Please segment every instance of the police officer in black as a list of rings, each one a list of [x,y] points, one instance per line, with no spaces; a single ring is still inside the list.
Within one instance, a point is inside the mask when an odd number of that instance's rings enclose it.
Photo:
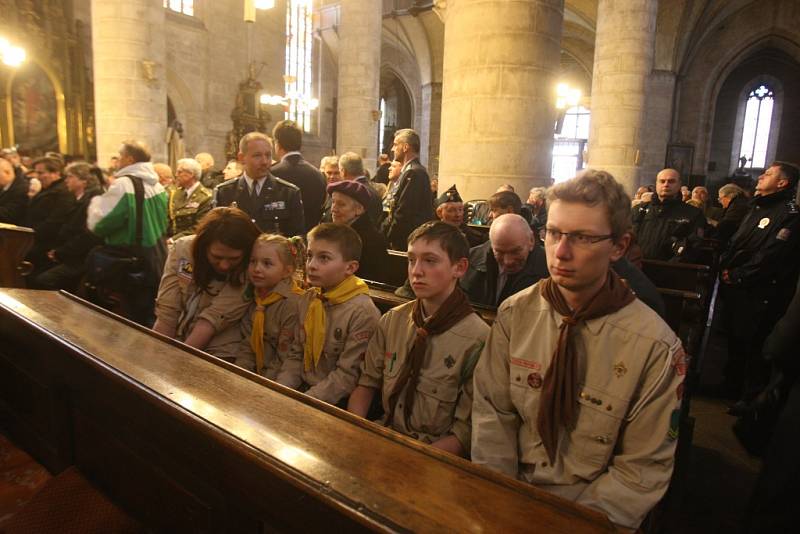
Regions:
[[[656,176],[656,193],[651,201],[634,207],[632,211],[633,228],[644,259],[689,262],[693,260],[693,248],[701,239],[706,222],[702,211],[682,201],[680,188],[681,182],[679,173],[673,169],[664,169]]]
[[[286,236],[303,235],[305,231],[304,213],[300,190],[297,186],[273,176],[269,171],[272,160],[272,148],[270,140],[264,133],[252,132],[243,136],[239,144],[238,160],[244,165],[244,174],[236,180],[229,180],[217,186],[214,191],[214,207],[235,205],[247,213],[262,232],[280,234]]]
[[[766,384],[769,377],[769,368],[761,356],[763,343],[778,319],[783,315],[793,295],[800,267],[800,214],[794,197],[799,171],[796,165],[775,161],[758,179],[755,197],[752,201],[750,210],[731,240],[731,244],[721,259],[721,295],[723,299],[724,324],[728,335],[728,360],[725,371],[725,386],[729,393],[740,392],[740,400],[730,411],[734,414],[742,413]]]

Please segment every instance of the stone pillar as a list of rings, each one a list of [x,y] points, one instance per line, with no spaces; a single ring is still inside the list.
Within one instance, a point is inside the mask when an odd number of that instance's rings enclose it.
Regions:
[[[588,167],[609,171],[632,194],[638,186],[642,151],[642,138],[647,100],[646,95],[647,81],[653,66],[655,31],[657,12],[657,0],[599,0],[592,87],[591,127],[589,139]]]
[[[668,70],[654,70],[648,78],[647,87],[646,109],[641,142],[642,146],[642,163],[639,178],[639,185],[653,184],[657,173],[664,168],[667,146],[670,141],[670,134],[672,130],[673,108],[676,79],[676,73]]]
[[[348,151],[357,152],[364,160],[365,169],[374,169],[376,165],[379,135],[379,114],[380,67],[382,22],[382,2],[358,0],[341,0],[340,6],[338,82],[337,133],[337,153],[341,154]]]
[[[127,139],[143,140],[151,149],[154,161],[166,159],[167,102],[165,65],[165,11],[162,0],[92,0],[92,32],[96,141],[99,163],[104,166],[118,150],[121,142]]]
[[[502,184],[510,182],[524,199],[530,187],[547,183],[550,178],[555,114],[555,86],[560,57],[560,46],[564,6],[564,0],[458,0],[447,7],[445,25],[439,190],[445,190],[455,182],[464,200],[487,198]]]
[[[419,133],[421,138],[421,159],[426,166],[431,177],[438,173],[441,125],[442,93],[442,84],[433,82],[422,87],[422,127]]]

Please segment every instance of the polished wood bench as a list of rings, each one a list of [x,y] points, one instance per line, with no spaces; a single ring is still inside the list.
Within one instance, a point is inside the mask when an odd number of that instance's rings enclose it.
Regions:
[[[409,302],[409,299],[399,296],[394,293],[395,288],[388,285],[366,280],[366,282],[370,288],[370,296],[378,309],[383,314],[393,308]],[[493,323],[496,316],[496,308],[476,304],[472,304],[476,312],[489,326]]]
[[[603,515],[429,447],[135,325],[65,293],[0,289],[0,426],[51,472],[58,473],[73,464],[138,522],[155,531],[308,532],[445,532],[519,532],[535,530],[557,533],[614,532],[614,528]]]
[[[24,260],[33,245],[35,232],[30,228],[0,223],[0,287],[9,287],[22,288],[26,287],[24,276],[30,270],[32,266]]]

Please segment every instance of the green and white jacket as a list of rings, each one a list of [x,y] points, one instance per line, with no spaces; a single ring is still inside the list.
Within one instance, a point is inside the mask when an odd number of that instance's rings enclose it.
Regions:
[[[164,234],[167,227],[167,195],[158,178],[150,162],[139,162],[123,168],[115,174],[116,180],[105,193],[92,199],[87,212],[87,226],[94,233],[104,238],[108,245],[135,245],[136,229],[136,203],[133,184],[129,176],[139,177],[142,181],[144,190],[142,247],[153,247]]]

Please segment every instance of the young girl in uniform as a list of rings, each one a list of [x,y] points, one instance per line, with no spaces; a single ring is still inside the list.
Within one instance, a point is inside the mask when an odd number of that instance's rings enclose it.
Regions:
[[[249,281],[248,292],[252,292],[252,303],[242,322],[242,341],[236,360],[237,365],[292,388],[297,388],[302,381],[303,361],[303,348],[299,343],[298,301],[303,292],[294,275],[304,264],[304,250],[301,238],[288,238],[273,234],[262,234],[254,243],[247,272]]]

